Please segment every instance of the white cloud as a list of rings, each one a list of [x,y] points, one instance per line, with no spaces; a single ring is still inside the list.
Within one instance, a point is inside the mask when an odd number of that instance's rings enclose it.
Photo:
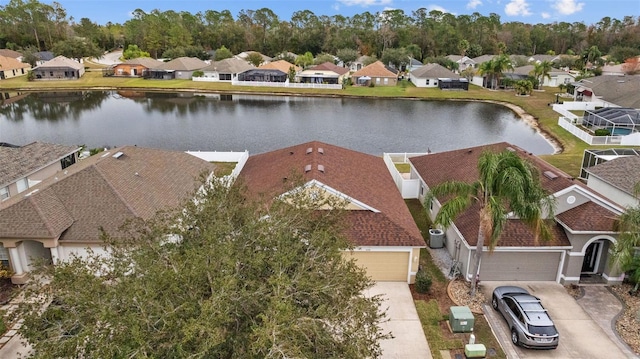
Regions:
[[[366,7],[371,6],[388,5],[392,3],[392,0],[337,0],[341,3],[347,6],[358,6]]]
[[[469,1],[466,6],[467,9],[475,9],[478,7],[476,6],[482,5],[482,1],[480,0],[469,0]]]
[[[543,19],[549,19],[551,16],[552,15],[546,12],[542,12],[541,15]]]
[[[570,15],[577,12],[581,11],[584,7],[584,3],[579,3],[574,0],[557,0],[552,7],[553,8],[563,15]]]
[[[443,13],[451,13],[451,12],[441,6],[434,4],[429,4],[431,5],[427,5],[426,8],[429,12],[434,10],[439,11]]]
[[[510,16],[528,16],[532,14],[529,9],[529,5],[526,0],[511,0],[505,7],[505,13]]]

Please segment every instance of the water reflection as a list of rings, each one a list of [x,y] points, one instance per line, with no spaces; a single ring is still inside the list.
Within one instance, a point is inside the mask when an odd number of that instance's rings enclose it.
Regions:
[[[543,138],[506,108],[493,104],[476,102],[327,98],[308,97],[185,93],[127,91],[90,91],[34,93],[14,101],[6,101],[0,108],[0,142],[23,144],[36,140],[66,144],[84,144],[94,147],[130,144],[180,150],[194,149],[207,150],[248,150],[252,153],[259,153],[311,140],[318,140],[373,154],[385,152],[423,152],[427,150],[441,151],[503,141],[511,142],[536,154],[552,153],[553,149]]]

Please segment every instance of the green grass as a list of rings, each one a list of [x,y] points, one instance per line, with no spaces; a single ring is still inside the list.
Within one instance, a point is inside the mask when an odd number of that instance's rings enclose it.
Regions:
[[[410,171],[410,164],[406,163],[396,163],[395,166],[397,170],[401,173],[409,173]]]
[[[214,173],[216,177],[221,177],[226,175],[230,175],[236,166],[238,164],[234,162],[213,162],[216,166]]]
[[[98,89],[96,90],[133,89],[147,91],[156,91],[171,90],[240,93],[248,93],[344,97],[370,97],[438,100],[487,101],[516,105],[534,117],[541,131],[554,139],[562,147],[561,154],[539,156],[548,162],[576,178],[579,174],[584,149],[591,147],[557,125],[559,115],[548,105],[556,100],[555,94],[560,91],[556,88],[545,88],[541,91],[536,91],[530,97],[517,97],[513,91],[494,91],[470,84],[469,91],[443,91],[436,88],[418,88],[406,82],[402,85],[386,87],[382,86],[370,87],[350,86],[342,90],[276,88],[233,86],[229,83],[211,82],[194,82],[190,80],[146,80],[138,78],[129,78],[103,77],[98,64],[89,63],[85,65],[91,69],[81,79],[64,81],[35,81],[29,82],[25,76],[0,81],[0,90],[29,91]]]
[[[443,315],[440,311],[437,301],[434,299],[428,301],[420,300],[415,301],[416,310],[420,319],[425,336],[427,339],[433,358],[441,358],[440,350],[450,350],[463,348],[465,343],[459,339],[453,339],[445,338],[440,327],[440,322],[445,320]]]

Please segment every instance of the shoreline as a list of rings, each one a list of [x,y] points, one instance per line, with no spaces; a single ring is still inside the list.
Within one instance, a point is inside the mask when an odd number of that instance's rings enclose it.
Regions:
[[[312,97],[332,98],[377,99],[435,101],[456,101],[479,102],[490,103],[500,105],[508,108],[522,120],[544,138],[552,147],[555,151],[550,155],[556,155],[564,152],[564,147],[561,142],[550,132],[542,129],[537,118],[519,106],[510,102],[485,99],[459,99],[455,98],[441,99],[433,99],[409,96],[403,97],[393,96],[389,97],[372,95],[372,96],[353,95],[329,93],[325,94],[319,93],[299,93],[256,91],[236,91],[186,88],[149,88],[127,87],[103,86],[52,88],[50,89],[44,88],[15,88],[9,90],[19,92],[49,92],[86,91],[128,91],[151,92],[172,92],[195,93],[202,93],[248,95],[277,96]]]

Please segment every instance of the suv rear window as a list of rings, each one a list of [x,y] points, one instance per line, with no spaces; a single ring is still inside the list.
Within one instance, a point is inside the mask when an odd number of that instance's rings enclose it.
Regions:
[[[553,326],[541,326],[529,325],[528,328],[530,333],[536,335],[540,335],[553,336],[557,334],[556,328]]]

